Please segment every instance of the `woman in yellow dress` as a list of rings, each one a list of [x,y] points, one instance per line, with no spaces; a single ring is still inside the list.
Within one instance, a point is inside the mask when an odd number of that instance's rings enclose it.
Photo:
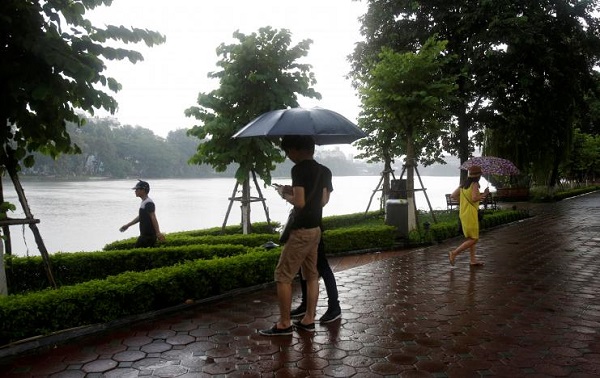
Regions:
[[[476,257],[476,245],[479,239],[479,225],[478,214],[479,202],[487,196],[490,190],[487,187],[483,193],[480,193],[479,181],[482,173],[481,167],[477,166],[473,166],[468,169],[468,179],[452,193],[451,197],[460,202],[460,206],[459,215],[462,226],[463,233],[466,239],[459,247],[448,253],[450,265],[454,265],[456,256],[465,250],[470,249],[470,266],[483,266],[483,263],[478,261]]]

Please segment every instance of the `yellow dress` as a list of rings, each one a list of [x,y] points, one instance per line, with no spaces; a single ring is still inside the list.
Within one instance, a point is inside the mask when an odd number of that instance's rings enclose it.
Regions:
[[[461,221],[463,233],[466,238],[479,239],[479,226],[478,215],[479,201],[473,202],[471,198],[474,183],[472,183],[468,189],[460,188],[460,207],[459,216]]]

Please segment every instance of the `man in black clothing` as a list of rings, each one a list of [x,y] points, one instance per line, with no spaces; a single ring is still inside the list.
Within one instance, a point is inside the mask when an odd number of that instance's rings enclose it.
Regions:
[[[305,313],[302,319],[293,323],[296,329],[311,332],[315,331],[314,319],[318,297],[318,281],[319,277],[316,264],[318,251],[318,245],[321,235],[322,207],[329,201],[329,193],[324,183],[323,166],[313,160],[315,141],[309,136],[285,136],[282,140],[281,147],[285,152],[288,158],[295,163],[291,171],[292,181],[291,191],[281,186],[278,190],[279,194],[288,202],[294,206],[295,216],[289,238],[286,242],[280,256],[275,272],[280,315],[279,321],[270,329],[259,330],[259,333],[266,336],[278,336],[291,335],[293,329],[290,315],[292,298],[292,283],[300,268],[307,281],[307,304]]]
[[[142,201],[139,210],[138,216],[128,223],[122,226],[119,231],[123,232],[126,231],[129,227],[139,222],[140,235],[137,240],[135,246],[137,248],[153,247],[155,245],[157,238],[162,241],[164,241],[165,237],[160,231],[155,212],[155,204],[148,196],[150,188],[149,183],[140,179],[134,188],[136,197],[139,197]]]
[[[317,270],[319,274],[323,279],[328,299],[328,307],[325,313],[318,321],[322,324],[333,322],[341,317],[341,309],[339,303],[337,285],[335,277],[327,259],[325,252],[325,247],[322,237],[318,244],[317,265]],[[306,281],[300,272],[301,282],[301,293],[302,291],[301,303],[297,308],[291,311],[291,318],[303,317],[306,312],[307,304],[307,290]],[[329,194],[333,191],[332,178],[332,172],[326,167],[321,165],[323,178],[323,184]],[[324,227],[320,226],[322,232]]]

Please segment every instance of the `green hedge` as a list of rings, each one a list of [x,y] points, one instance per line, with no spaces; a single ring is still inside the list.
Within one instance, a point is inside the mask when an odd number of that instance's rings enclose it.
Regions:
[[[364,226],[374,224],[379,225],[383,224],[385,213],[382,211],[371,211],[373,212],[362,213],[364,212],[358,213],[342,215],[324,217],[322,221],[324,231],[325,230],[331,230],[340,228],[351,227],[359,225]]]
[[[171,243],[162,244],[154,248],[147,248],[116,250],[93,252],[59,253],[49,255],[55,280],[58,286],[71,285],[95,279],[101,279],[128,271],[141,271],[178,264],[185,261],[199,259],[210,259],[237,255],[246,253],[254,247],[261,247],[268,241],[277,242],[278,234],[205,236],[169,238]],[[351,251],[378,248],[382,249],[391,248],[394,243],[394,227],[380,225],[378,226],[346,228],[325,231],[323,236],[328,253],[340,253]],[[16,294],[46,289],[49,285],[41,256],[29,257],[6,256],[5,261],[9,293]],[[216,244],[220,242],[228,244]]]
[[[108,277],[104,280],[94,280],[72,286],[65,286],[55,290],[48,290],[22,295],[14,295],[0,298],[0,345],[25,338],[69,328],[111,321],[128,316],[166,308],[183,303],[188,299],[199,300],[240,288],[248,287],[272,281],[274,269],[280,254],[279,250],[264,251],[259,249],[244,255],[211,260],[196,260],[169,267],[155,269],[144,272],[128,272]]]
[[[531,189],[532,195],[531,202],[553,202],[580,195],[596,191],[600,189],[600,185],[589,185],[573,188],[563,188],[559,187],[552,191],[551,191],[546,187],[535,187]]]
[[[492,210],[488,210],[484,212],[483,219],[480,226],[481,229],[485,229],[512,222],[526,218],[530,216],[528,212],[523,210],[500,210],[496,211]],[[458,213],[454,221],[441,222],[430,226],[430,230],[428,235],[424,233],[418,236],[423,240],[432,241],[440,241],[462,235],[462,231],[458,230]]]
[[[580,195],[592,192],[600,189],[600,186],[592,186],[588,187],[580,188],[570,190],[560,191],[554,194],[553,199],[557,201],[559,200],[563,200],[563,199]]]
[[[58,286],[71,285],[95,279],[102,279],[128,271],[142,271],[161,267],[174,265],[186,261],[200,259],[211,259],[239,255],[247,253],[254,249],[241,245],[209,245],[194,244],[186,246],[144,248],[118,251],[94,252],[60,253],[49,255],[52,267],[53,275]],[[5,261],[7,278],[10,294],[47,289],[49,285],[41,256],[25,257],[6,256]]]
[[[395,243],[396,231],[395,227],[383,225],[378,226],[342,228],[323,231],[323,240],[327,254],[340,254],[346,252],[352,251],[374,249],[389,249],[393,247]]]
[[[211,245],[226,244],[243,245],[251,247],[256,247],[261,246],[268,241],[278,237],[279,234],[269,233],[238,234],[216,235],[193,235],[192,232],[187,233],[183,233],[167,234],[165,242],[160,242],[153,248],[166,248],[170,247],[197,244]],[[133,249],[136,239],[127,239],[118,241],[108,244],[104,247],[104,251],[122,250]]]
[[[234,245],[243,245],[247,247],[261,247],[267,242],[279,238],[279,234],[270,233],[266,234],[262,233],[253,233],[251,234],[242,234],[218,236],[211,235],[201,236],[170,236],[168,241],[164,244],[170,246],[181,246],[194,244],[211,245],[227,244]]]
[[[223,232],[222,227],[217,227],[206,229],[177,232],[168,234],[165,243],[159,243],[159,246],[168,246],[194,244],[243,244],[247,246],[259,246],[265,243],[265,241],[278,239],[278,230],[281,225],[277,222],[271,222],[270,225],[265,222],[258,222],[252,225],[252,234],[243,236],[241,226],[227,226]],[[375,211],[366,213],[358,213],[343,215],[323,217],[323,229],[329,230],[359,225],[372,224],[382,224],[385,214],[381,211]],[[106,251],[113,250],[121,250],[133,248],[137,238],[130,238],[109,243],[102,249]]]
[[[194,230],[169,233],[169,235],[177,236],[181,235],[190,236],[204,236],[208,235],[219,236],[227,235],[242,234],[243,231],[241,225],[233,225],[229,226],[226,226],[224,232],[222,227],[216,227],[205,229]],[[257,223],[252,223],[251,227],[252,233],[262,234],[266,234],[277,233],[277,229],[280,227],[280,223],[276,222],[271,222],[268,224],[265,222],[255,222]]]

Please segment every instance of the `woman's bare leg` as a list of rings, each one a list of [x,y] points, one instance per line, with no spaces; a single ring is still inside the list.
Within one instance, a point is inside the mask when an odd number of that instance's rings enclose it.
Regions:
[[[476,239],[467,238],[467,240],[465,241],[458,247],[455,250],[451,252],[449,257],[451,262],[452,263],[458,254],[467,249],[472,248],[474,249],[474,245],[478,242],[477,241]]]
[[[470,264],[474,266],[480,266],[484,264],[482,263],[481,263],[477,260],[476,255],[476,246],[477,240],[475,240],[475,242],[470,248]]]

